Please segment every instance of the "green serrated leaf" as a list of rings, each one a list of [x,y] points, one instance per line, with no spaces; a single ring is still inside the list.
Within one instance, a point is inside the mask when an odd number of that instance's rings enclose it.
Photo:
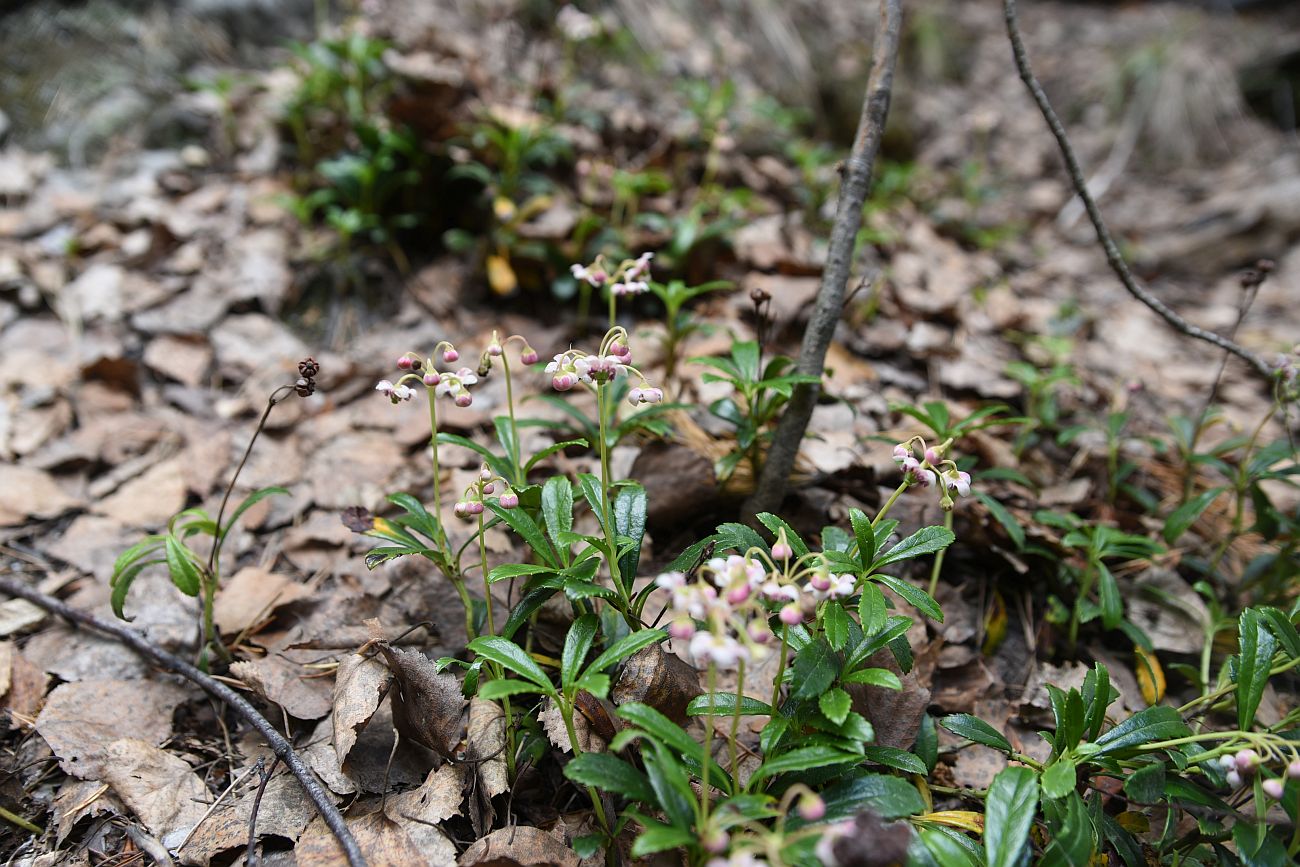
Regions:
[[[1044,796],[1050,799],[1059,799],[1074,791],[1077,782],[1076,767],[1073,761],[1066,759],[1060,759],[1045,769],[1041,777],[1041,784]]]
[[[1021,852],[1025,848],[1036,811],[1039,788],[1035,773],[1030,768],[1014,766],[1003,769],[995,778],[986,797],[984,840],[987,867],[1014,867],[1020,863]]]
[[[838,725],[844,722],[852,707],[852,699],[846,691],[838,687],[834,687],[821,694],[818,699],[818,706],[822,713],[832,722]]]
[[[939,721],[942,726],[958,736],[993,748],[1009,754],[1014,751],[1011,745],[1003,735],[986,722],[970,714],[954,714],[945,717]]]
[[[469,643],[469,649],[475,653],[497,663],[530,681],[539,687],[544,694],[556,696],[556,691],[549,678],[532,658],[522,648],[505,638],[497,636],[484,636],[475,639]]]
[[[791,697],[796,700],[806,699],[818,696],[828,688],[839,673],[839,664],[835,653],[824,638],[819,638],[798,653],[793,666],[793,680],[795,687]]]
[[[938,622],[943,622],[943,613],[936,601],[926,592],[904,581],[885,575],[873,575],[871,579],[884,584],[916,608],[923,614]]]

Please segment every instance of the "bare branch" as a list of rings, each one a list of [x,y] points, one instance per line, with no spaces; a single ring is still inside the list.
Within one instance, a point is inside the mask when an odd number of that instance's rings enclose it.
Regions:
[[[289,743],[248,701],[228,687],[176,656],[160,648],[129,628],[74,608],[15,579],[0,574],[0,592],[23,599],[66,619],[117,639],[139,654],[195,683],[208,693],[231,707],[264,736],[278,760],[283,761],[300,781],[318,811],[344,851],[349,867],[365,867],[366,861],[355,839],[347,827],[341,814],[308,768]]]
[[[803,339],[796,371],[821,378],[825,357],[844,306],[844,296],[852,268],[855,244],[862,220],[863,205],[870,190],[873,168],[888,115],[901,28],[901,0],[881,0],[873,48],[873,63],[854,144],[843,170],[843,178],[818,297]],[[804,436],[820,391],[820,384],[798,384],[780,420],[755,490],[743,508],[746,515],[777,509],[783,500],[800,442]]]
[[[1187,336],[1210,343],[1242,359],[1267,380],[1272,380],[1273,372],[1263,359],[1229,339],[1188,322],[1151,293],[1137,281],[1115,243],[1089,190],[1067,133],[1030,66],[1019,28],[1016,0],[1003,0],[1006,27],[1020,77],[1030,92],[1056,140],[1073,187],[1081,200],[1111,268],[1129,293],[1157,314],[1177,331]]]

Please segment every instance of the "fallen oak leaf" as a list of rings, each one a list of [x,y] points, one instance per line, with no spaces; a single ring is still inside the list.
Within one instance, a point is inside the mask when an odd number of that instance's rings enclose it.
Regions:
[[[386,642],[376,642],[395,678],[397,687],[392,697],[393,722],[401,735],[447,758],[453,757],[461,740],[461,718],[466,704],[459,681],[451,675],[439,672],[434,662],[418,651],[396,648]]]

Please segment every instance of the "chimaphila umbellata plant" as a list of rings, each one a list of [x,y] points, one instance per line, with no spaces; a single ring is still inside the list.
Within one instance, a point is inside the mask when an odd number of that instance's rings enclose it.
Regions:
[[[216,593],[221,583],[221,550],[231,531],[248,510],[268,496],[289,493],[281,486],[264,487],[250,493],[236,507],[229,520],[225,520],[225,512],[238,480],[274,407],[292,394],[306,399],[315,393],[321,366],[310,356],[299,363],[297,380],[273,391],[242,457],[223,494],[215,519],[200,507],[185,509],[170,520],[165,533],[152,534],[123,552],[115,562],[110,584],[112,588],[110,603],[115,616],[127,620],[124,605],[135,578],[148,567],[165,565],[173,583],[183,594],[200,598],[200,661],[206,665],[208,651],[215,652],[222,661],[229,661],[230,656],[216,628],[213,615]],[[191,540],[204,535],[212,538],[206,558],[195,550]]]

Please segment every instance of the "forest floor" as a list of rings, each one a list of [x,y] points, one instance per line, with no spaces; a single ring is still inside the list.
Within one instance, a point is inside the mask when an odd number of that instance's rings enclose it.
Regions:
[[[189,506],[215,510],[272,391],[297,379],[300,359],[319,361],[316,394],[276,405],[234,492],[285,487],[248,510],[226,546],[215,624],[240,661],[221,674],[293,738],[322,781],[361,818],[380,809],[430,863],[487,863],[493,809],[462,804],[464,778],[433,773],[428,750],[394,743],[390,706],[373,683],[335,683],[377,632],[437,657],[466,655],[465,619],[454,588],[417,557],[366,568],[372,544],[340,520],[350,506],[391,514],[384,495],[404,490],[431,504],[428,420],[421,401],[392,407],[374,389],[399,355],[451,340],[471,368],[496,334],[522,334],[543,358],[593,343],[605,309],[597,296],[584,320],[568,267],[606,249],[655,253],[653,279],[732,284],[698,299],[671,379],[665,370],[663,308],[648,294],[619,311],[641,370],[683,408],[658,415],[664,430],[632,432],[612,451],[612,474],[644,484],[650,506],[640,574],[649,578],[717,524],[734,519],[753,478],[746,462],[728,464],[735,428],[706,409],[730,392],[685,358],[727,354],[737,340],[794,356],[818,287],[843,150],[865,79],[875,4],[793,4],[787,15],[822,12],[796,42],[738,20],[701,45],[695,22],[660,4],[641,17],[607,13],[591,41],[500,9],[461,14],[418,3],[383,5],[345,31],[388,40],[386,110],[414,127],[434,160],[472,169],[420,191],[422,227],[340,250],[337,229],[294,216],[319,178],[283,120],[310,65],[290,60],[227,72],[210,60],[194,73],[212,86],[174,90],[166,103],[188,132],[121,129],[77,157],[10,144],[0,159],[0,568],[80,608],[110,617],[110,581],[118,555]],[[1183,465],[1170,448],[1170,417],[1201,414],[1223,357],[1169,329],[1118,285],[1073,198],[1053,141],[1015,73],[996,3],[933,2],[909,18],[891,119],[848,304],[827,360],[828,376],[781,515],[805,536],[881,505],[898,483],[890,447],[923,429],[896,408],[943,400],[956,418],[994,402],[1031,421],[978,431],[960,441],[983,499],[961,499],[936,594],[946,619],[912,626],[908,700],[873,719],[880,743],[910,748],[922,714],[972,713],[998,726],[1025,755],[1046,755],[1034,733],[1052,719],[1045,685],[1078,686],[1094,660],[1107,663],[1120,695],[1117,719],[1153,701],[1127,633],[1087,629],[1071,649],[1048,600],[1069,597],[1045,548],[1073,557],[1042,509],[1149,535],[1181,494]],[[1113,229],[1152,291],[1191,320],[1272,358],[1300,336],[1300,150],[1295,136],[1257,113],[1238,85],[1258,61],[1294,49],[1295,9],[1226,17],[1168,3],[1043,3],[1022,12],[1028,47],[1081,152]],[[14,864],[130,864],[158,840],[183,864],[242,863],[264,742],[189,683],[156,670],[119,644],[16,600],[0,603],[0,685],[9,730],[0,743],[0,805],[41,830],[0,829]],[[1176,664],[1200,658],[1202,601],[1180,559],[1228,531],[1234,518],[1226,498],[1199,515],[1192,537],[1117,570],[1129,618],[1147,635],[1177,694]],[[591,826],[583,800],[557,774],[496,802],[495,828],[540,827],[546,839],[519,838],[518,863],[579,863],[569,844]],[[326,828],[283,768],[264,790],[257,826],[266,864],[336,864]],[[191,659],[200,634],[196,603],[157,568],[140,573],[124,605],[133,627],[161,646]],[[1251,430],[1272,411],[1271,393],[1246,366],[1228,362],[1215,393],[1223,421],[1205,434],[1207,446]],[[469,407],[441,410],[442,430],[494,450],[507,382],[482,376]],[[952,787],[986,789],[1007,758],[941,733],[939,775]],[[442,511],[455,543],[471,541],[476,526],[453,518],[451,492],[472,487],[483,458],[469,447],[441,446]],[[570,423],[540,369],[514,373],[520,417]],[[907,497],[894,510],[902,533],[945,520],[935,498]],[[539,465],[536,476],[600,472],[591,451],[569,447]],[[521,540],[499,525],[484,534],[490,563],[524,561]],[[1241,324],[1241,272],[1263,258],[1276,263]],[[540,650],[557,658],[568,616],[557,605],[535,629]],[[1277,720],[1295,707],[1295,695],[1269,688],[1259,712]],[[521,428],[524,454],[564,437],[541,425]],[[1265,542],[1246,534],[1224,556],[1243,569]],[[1279,512],[1294,512],[1297,496],[1283,484],[1267,487]],[[1229,609],[1256,598],[1246,587],[1223,589]],[[1285,438],[1281,417],[1271,418],[1261,440]],[[766,319],[755,314],[754,289],[771,295]],[[392,804],[421,797],[418,821]],[[1160,605],[1150,588],[1186,602],[1182,609]],[[499,583],[498,619],[513,603]]]

